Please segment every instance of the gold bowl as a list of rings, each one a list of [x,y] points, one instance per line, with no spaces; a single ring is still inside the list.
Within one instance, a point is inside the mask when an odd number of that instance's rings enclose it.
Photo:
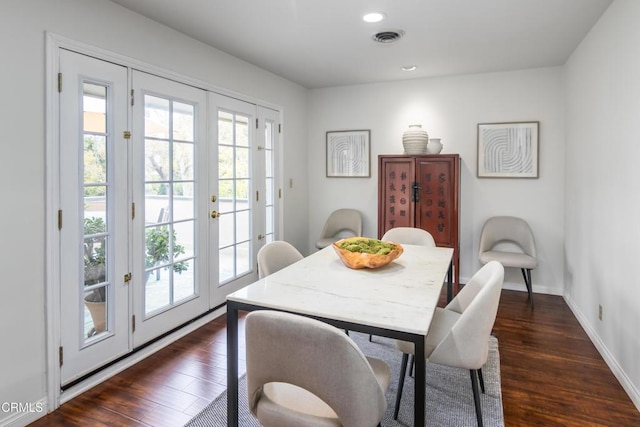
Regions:
[[[353,269],[372,268],[378,268],[387,265],[397,258],[403,253],[403,249],[400,244],[393,242],[381,242],[380,240],[363,237],[350,237],[336,242],[332,245],[337,254],[346,266]],[[369,253],[361,251],[381,246],[385,246],[377,253]]]

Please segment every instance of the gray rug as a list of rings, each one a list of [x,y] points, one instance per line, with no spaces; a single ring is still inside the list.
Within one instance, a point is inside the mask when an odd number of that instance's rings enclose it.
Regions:
[[[477,425],[469,370],[446,367],[434,364],[427,364],[426,384],[426,425],[431,426],[472,427]],[[391,368],[391,383],[386,394],[388,407],[381,423],[383,427],[404,427],[413,425],[413,399],[414,385],[413,378],[406,377],[398,421],[393,420],[393,416],[401,358],[401,354],[395,347],[392,340],[375,336],[372,344],[368,340],[368,335],[350,332],[350,336],[355,340],[366,355],[377,357],[386,361]],[[501,398],[499,356],[497,338],[490,337],[489,358],[483,370],[486,393],[481,395],[484,426],[504,426],[503,412]],[[226,392],[224,392],[190,421],[185,425],[189,427],[226,427]],[[250,414],[247,401],[246,379],[243,375],[239,383],[239,425],[243,427],[259,427],[257,420]]]

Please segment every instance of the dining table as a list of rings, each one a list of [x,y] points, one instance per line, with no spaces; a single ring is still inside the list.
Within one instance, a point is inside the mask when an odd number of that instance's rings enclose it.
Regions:
[[[447,283],[449,300],[452,284],[452,268],[453,248],[410,245],[402,245],[403,253],[391,263],[378,268],[351,269],[344,264],[331,245],[304,258],[227,296],[226,306],[227,336],[227,411],[228,427],[238,427],[238,323],[239,311],[249,311],[266,309],[288,312],[317,319],[341,329],[414,342],[416,354],[424,354],[426,336],[440,296],[443,284]],[[425,426],[425,376],[426,362],[424,357],[415,357],[415,383],[414,426]]]

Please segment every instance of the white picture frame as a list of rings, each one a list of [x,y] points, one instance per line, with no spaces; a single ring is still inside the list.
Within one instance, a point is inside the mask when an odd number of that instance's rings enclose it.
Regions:
[[[491,123],[478,123],[478,130],[477,177],[482,178],[538,178],[539,172],[538,156],[539,152],[539,121],[529,122]]]
[[[368,178],[371,176],[370,167],[370,130],[349,130],[345,131],[326,131],[326,177]]]

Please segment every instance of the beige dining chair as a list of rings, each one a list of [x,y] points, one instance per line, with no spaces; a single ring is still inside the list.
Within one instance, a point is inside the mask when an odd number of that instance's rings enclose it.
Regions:
[[[479,260],[483,264],[493,261],[498,261],[506,267],[520,268],[527,288],[531,309],[534,307],[532,287],[531,270],[536,268],[538,264],[536,254],[536,248],[533,234],[529,225],[524,219],[511,216],[496,216],[488,219],[485,223],[481,232],[479,248]]]
[[[316,243],[316,248],[322,249],[345,237],[362,236],[362,216],[359,210],[343,208],[332,212],[328,218],[320,234],[320,238]]]
[[[303,255],[292,245],[285,241],[273,241],[265,245],[259,250],[257,255],[258,267],[258,275],[260,279],[274,273],[289,265],[302,259],[303,259]]]
[[[468,369],[470,373],[478,426],[482,427],[482,414],[478,384],[479,380],[484,393],[484,384],[479,375],[488,357],[489,338],[496,318],[504,276],[504,268],[498,261],[491,261],[478,270],[451,302],[444,308],[436,308],[430,327],[425,339],[425,357],[429,363],[435,363],[452,367]],[[396,341],[396,345],[403,353],[394,415],[397,420],[407,368],[408,356],[415,353],[413,342]]]
[[[246,363],[249,410],[264,427],[290,427],[294,426],[317,427],[341,426],[350,427],[378,426],[386,410],[385,391],[389,385],[390,367],[382,360],[364,356],[353,340],[336,328],[320,321],[290,313],[262,310],[252,312],[246,316],[245,328],[246,346]]]
[[[411,227],[396,227],[391,229],[390,229],[382,236],[381,240],[403,244],[408,244],[432,247],[437,246],[433,237],[427,230]]]

